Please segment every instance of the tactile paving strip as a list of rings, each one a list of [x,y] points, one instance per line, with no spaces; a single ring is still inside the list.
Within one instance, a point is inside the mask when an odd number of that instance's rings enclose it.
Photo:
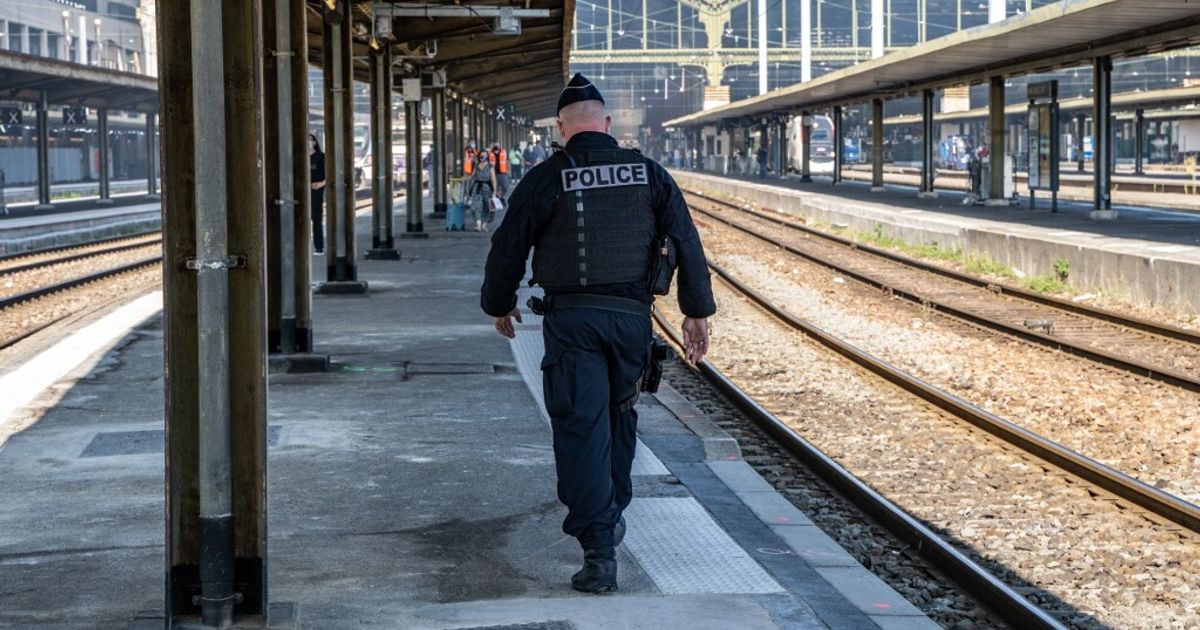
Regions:
[[[724,593],[737,594],[781,593],[785,590],[721,528],[694,498],[635,498],[624,513],[628,526],[624,543],[637,559],[639,564],[664,594]]]
[[[518,330],[515,338],[510,342],[519,372],[537,403],[544,420],[549,424],[549,417],[545,407],[540,366],[544,351],[544,343],[539,326],[538,330]],[[631,475],[665,475],[670,473],[662,463],[639,439],[637,445]]]

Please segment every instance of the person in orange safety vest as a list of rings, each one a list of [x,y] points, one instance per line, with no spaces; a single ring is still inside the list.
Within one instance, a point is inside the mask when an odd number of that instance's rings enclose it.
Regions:
[[[463,165],[463,172],[468,175],[473,173],[476,158],[478,151],[475,145],[475,140],[470,140],[464,152]]]
[[[501,199],[505,199],[510,188],[509,179],[509,165],[507,151],[494,141],[490,149],[491,157],[491,162],[495,165],[498,187],[497,194]]]

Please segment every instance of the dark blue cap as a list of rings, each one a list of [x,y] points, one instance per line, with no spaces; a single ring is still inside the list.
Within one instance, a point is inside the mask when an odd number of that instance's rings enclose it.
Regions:
[[[557,111],[561,111],[565,107],[574,103],[591,100],[597,100],[604,104],[604,100],[598,89],[585,77],[577,72],[561,93],[557,103]]]

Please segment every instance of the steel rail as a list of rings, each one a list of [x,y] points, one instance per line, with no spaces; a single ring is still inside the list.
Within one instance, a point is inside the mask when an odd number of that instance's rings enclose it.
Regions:
[[[1148,333],[1200,346],[1200,333],[1175,326],[1151,321],[1073,302],[1069,300],[1041,294],[1021,287],[989,281],[961,272],[949,269],[835,235],[767,213],[694,191],[686,190],[688,194],[741,211],[761,219],[842,245],[850,249],[856,249],[891,261],[992,291],[999,294],[1011,296],[1075,314],[1089,317]]]
[[[57,245],[49,247],[26,251],[8,253],[0,255],[0,263],[19,258],[46,254],[64,251],[135,238],[161,233],[161,230],[149,230],[147,231],[115,236],[67,245]]]
[[[1187,390],[1200,392],[1200,380],[1173,369],[1148,364],[1102,350],[1090,348],[1056,338],[1050,335],[1020,328],[892,285],[867,274],[850,270],[820,256],[807,252],[705,209],[695,208],[700,213],[797,256],[834,270],[870,286],[883,290],[910,301],[986,328],[996,330],[1030,342],[1075,355],[1150,379],[1170,384]],[[851,243],[848,247],[865,251],[864,246]],[[788,223],[771,218],[769,220],[788,227]]]
[[[797,433],[742,390],[709,361],[703,359],[697,366],[700,373],[746,415],[786,449],[867,514],[925,559],[937,567],[966,591],[1014,627],[1021,628],[1062,630],[1066,627],[935,533],[925,524],[885,498]],[[659,310],[655,308],[654,317],[660,329],[681,349],[683,341]]]
[[[161,239],[115,246],[100,250],[84,252],[54,259],[40,261],[12,267],[4,268],[0,267],[0,274],[13,274],[34,269],[72,262],[88,258],[126,251],[159,244],[163,241]]]
[[[1050,440],[911,375],[803,320],[780,307],[712,262],[708,265],[729,285],[783,322],[873,373],[960,419],[990,433],[1000,439],[1086,482],[1195,533],[1200,533],[1200,507],[1134,478]]]
[[[158,263],[162,262],[162,256],[155,256],[72,279],[0,299],[0,310],[6,309],[12,306],[89,283]]]

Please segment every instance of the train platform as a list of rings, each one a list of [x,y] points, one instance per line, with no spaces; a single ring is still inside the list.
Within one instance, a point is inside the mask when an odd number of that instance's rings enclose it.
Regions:
[[[549,427],[540,400],[540,323],[530,312],[512,343],[496,334],[477,306],[481,269],[488,245],[484,234],[440,231],[439,222],[428,218],[429,239],[402,241],[402,261],[360,261],[359,275],[370,284],[368,295],[315,298],[316,351],[330,353],[333,370],[314,374],[271,374],[269,393],[269,525],[271,602],[297,602],[302,628],[533,629],[932,628],[938,627],[847,554],[739,458],[736,444],[672,389],[642,399],[634,501],[625,515],[630,529],[619,551],[621,592],[610,596],[583,596],[568,587],[581,555],[576,542],[561,533]],[[25,392],[0,410],[0,425],[12,433],[0,448],[0,585],[0,627],[55,628],[124,627],[137,611],[161,607],[163,595],[163,372],[160,293],[154,292],[63,334],[54,346],[2,369],[0,390]],[[369,234],[367,220],[358,220],[360,240]]]
[[[963,205],[964,193],[939,190],[937,199],[919,198],[912,187],[891,184],[874,193],[866,182],[845,181],[834,188],[825,176],[806,183],[796,177],[760,179],[755,177],[676,170],[671,171],[683,188],[735,197],[767,207],[866,234],[880,233],[913,244],[931,244],[1000,262],[1028,276],[1050,274],[1057,259],[1068,261],[1071,285],[1083,291],[1097,290],[1127,299],[1134,303],[1178,313],[1200,313],[1200,215],[1150,207],[1120,206],[1117,221],[1090,220],[1091,203],[1060,201],[1058,212],[1051,212],[1049,199],[1039,198],[1035,210],[1026,204],[1007,206]]]

